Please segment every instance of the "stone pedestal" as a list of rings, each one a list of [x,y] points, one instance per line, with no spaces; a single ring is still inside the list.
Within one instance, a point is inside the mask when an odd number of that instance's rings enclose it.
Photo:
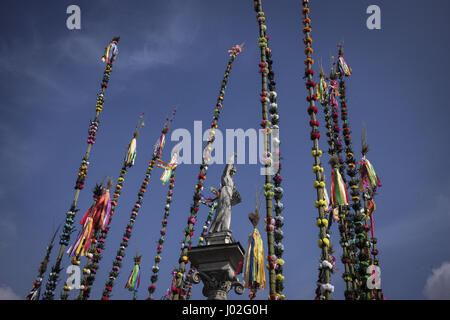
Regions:
[[[235,242],[232,236],[232,234],[231,230],[227,230],[229,231],[223,231],[219,232],[211,233],[205,236],[205,240],[206,240],[208,247],[209,245],[224,244],[228,244],[233,243]]]
[[[240,244],[232,241],[231,232],[226,231],[208,235],[206,238],[208,245],[191,248],[188,254],[191,265],[197,269],[191,276],[191,281],[196,284],[203,282],[204,286],[202,293],[209,300],[226,300],[228,292],[233,288],[237,294],[243,294],[244,290],[243,284],[238,281],[237,274],[242,273],[242,267],[244,255],[244,250]],[[239,273],[235,274],[238,269]]]

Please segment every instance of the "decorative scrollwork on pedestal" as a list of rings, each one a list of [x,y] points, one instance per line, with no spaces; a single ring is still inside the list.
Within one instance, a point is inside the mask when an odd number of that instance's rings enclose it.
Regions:
[[[245,289],[243,284],[239,282],[238,283],[237,281],[232,284],[232,287],[234,287],[234,290],[236,294],[241,295],[243,294]]]
[[[190,281],[195,284],[199,284],[201,282],[201,278],[199,272],[195,271],[190,275]]]

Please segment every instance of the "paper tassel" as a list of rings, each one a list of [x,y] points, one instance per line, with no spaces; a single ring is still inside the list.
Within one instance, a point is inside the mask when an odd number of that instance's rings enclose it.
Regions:
[[[166,163],[159,159],[157,161],[161,164],[157,164],[156,166],[164,169],[164,171],[160,179],[163,183],[164,186],[170,178],[172,173],[173,169],[177,167],[178,163],[177,162],[178,153],[176,152],[174,152],[170,161],[169,164],[166,164]]]
[[[74,245],[70,247],[67,253],[71,256],[77,257],[80,256],[84,256],[90,244],[93,232],[93,221],[92,217],[87,217],[83,225],[83,227],[80,231],[76,241]]]
[[[158,155],[160,157],[162,155],[163,149],[165,145],[165,134],[162,134],[160,138],[158,140],[154,147],[154,155]]]
[[[363,157],[360,168],[360,179],[359,183],[361,192],[368,192],[372,194],[375,193],[378,187],[381,187],[381,184],[379,178],[376,173],[370,161]]]
[[[245,255],[244,262],[244,272],[245,286],[251,289],[255,282],[259,288],[266,288],[265,270],[264,261],[264,252],[263,243],[260,235],[257,229],[255,227],[253,233],[249,237],[249,244],[248,249]]]
[[[131,272],[127,282],[125,286],[125,288],[129,290],[130,291],[137,291],[138,287],[139,289],[140,281],[140,268],[139,264],[136,264]]]
[[[331,194],[331,203],[333,207],[336,207],[340,205],[348,205],[349,200],[348,197],[347,188],[345,184],[339,171],[339,167],[335,166],[332,171]]]
[[[328,85],[323,77],[320,78],[319,86],[316,87],[316,91],[317,99],[323,104],[325,100],[326,91],[328,86]]]
[[[85,214],[80,222],[83,227],[79,234],[75,243],[72,247],[69,248],[68,253],[69,255],[77,257],[80,256],[84,256],[88,249],[89,249],[94,231],[100,230],[100,229],[104,230],[108,224],[111,210],[111,201],[110,192],[108,188],[100,198],[95,205],[91,206],[91,207]]]
[[[127,152],[125,156],[124,163],[125,161],[125,166],[129,167],[133,166],[135,161],[136,155],[137,143],[136,138],[133,138],[128,147]]]
[[[104,55],[102,58],[102,61],[107,63],[110,64],[115,61],[116,57],[118,53],[118,47],[117,45],[119,38],[114,38],[112,42],[106,47]]]
[[[352,70],[351,69],[347,64],[344,59],[343,56],[339,56],[339,67],[342,73],[346,76],[350,76],[352,74]]]

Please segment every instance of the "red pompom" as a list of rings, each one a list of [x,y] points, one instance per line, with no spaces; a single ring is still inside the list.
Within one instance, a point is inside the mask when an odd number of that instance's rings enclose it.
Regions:
[[[305,72],[305,76],[311,75],[314,76],[314,72],[315,74],[314,70],[310,69],[307,69]]]
[[[314,81],[309,81],[305,83],[305,84],[308,89],[312,87],[313,88],[315,88],[316,85]]]
[[[307,111],[308,111],[308,114],[311,115],[313,113],[317,114],[318,113],[318,109],[314,106],[310,106]]]

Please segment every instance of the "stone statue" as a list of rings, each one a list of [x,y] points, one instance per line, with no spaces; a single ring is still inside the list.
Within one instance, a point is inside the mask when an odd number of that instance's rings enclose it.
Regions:
[[[241,202],[241,198],[238,192],[234,186],[233,176],[234,176],[237,170],[234,164],[234,158],[236,155],[235,153],[230,160],[226,165],[222,175],[221,182],[222,186],[220,190],[219,197],[217,201],[217,204],[215,216],[210,228],[209,234],[225,231],[230,231],[231,215],[233,206]]]

